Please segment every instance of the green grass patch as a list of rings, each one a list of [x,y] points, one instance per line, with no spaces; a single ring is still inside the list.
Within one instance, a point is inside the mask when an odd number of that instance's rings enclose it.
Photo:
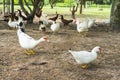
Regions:
[[[105,8],[101,7],[97,6],[99,7],[93,7],[83,8],[83,13],[81,14],[79,14],[79,8],[78,11],[76,13],[77,16],[82,17],[87,17],[100,18],[104,18],[102,19],[107,18],[109,18],[110,14],[110,9],[111,11],[110,7]],[[48,5],[43,7],[43,12],[47,14],[55,14],[56,12],[56,11],[60,14],[67,15],[71,15],[70,8],[71,7],[54,7],[52,10],[50,6],[51,5]],[[19,5],[15,5],[15,10],[20,9],[20,6]],[[3,8],[3,5],[0,5],[0,10],[4,9]],[[103,10],[100,10],[101,9]]]
[[[89,17],[100,18],[104,18],[102,19],[107,18],[109,18],[110,14],[110,8],[103,8],[101,9],[103,10],[99,10],[102,8],[84,8],[83,11],[83,13],[81,14],[79,14],[79,8],[78,11],[76,13],[77,16],[84,17]],[[56,12],[56,11],[60,14],[62,14],[71,15],[70,8],[68,7],[54,7],[54,9],[52,9],[49,7],[44,7],[43,10],[44,13],[53,14],[57,13]]]

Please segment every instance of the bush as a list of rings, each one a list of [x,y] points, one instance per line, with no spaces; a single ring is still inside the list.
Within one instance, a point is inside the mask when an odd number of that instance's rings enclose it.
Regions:
[[[61,7],[69,7],[74,5],[74,3],[69,4],[67,3],[57,3],[56,6]]]

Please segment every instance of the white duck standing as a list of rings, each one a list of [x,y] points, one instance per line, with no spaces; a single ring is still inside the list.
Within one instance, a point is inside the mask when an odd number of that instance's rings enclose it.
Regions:
[[[25,26],[23,18],[20,16],[19,11],[18,11],[16,15],[18,16],[18,25],[21,21],[23,23],[22,27],[25,28]]]
[[[17,28],[18,21],[12,21],[11,16],[12,15],[9,15],[9,19],[8,24],[10,28]]]
[[[43,22],[39,22],[39,29],[40,31],[45,32],[46,30],[46,25],[43,24]]]
[[[44,25],[48,25],[48,23],[47,14],[43,14],[42,12],[42,17],[43,21],[42,19]]]
[[[19,27],[19,29],[17,31],[18,38],[20,46],[25,49],[26,53],[29,54],[35,54],[35,53],[32,49],[36,47],[39,43],[46,41],[49,42],[48,37],[46,36],[43,37],[37,40],[36,40],[28,35],[23,31],[23,28]]]
[[[52,31],[55,32],[59,31],[60,27],[60,23],[53,21],[53,23],[50,28],[51,28]]]
[[[19,11],[18,11],[16,15],[18,16],[18,22],[23,22],[23,18],[20,16]]]
[[[80,23],[77,19],[76,23],[77,25],[77,30],[82,36],[86,36],[88,31],[88,19]]]
[[[91,52],[85,51],[74,51],[68,50],[73,56],[78,64],[83,65],[80,67],[84,68],[87,68],[88,67],[87,64],[93,61],[97,58],[97,53],[101,51],[101,48],[98,46],[97,46],[93,48]]]
[[[90,28],[94,25],[95,21],[95,19],[88,18],[89,22],[88,23],[88,28]]]

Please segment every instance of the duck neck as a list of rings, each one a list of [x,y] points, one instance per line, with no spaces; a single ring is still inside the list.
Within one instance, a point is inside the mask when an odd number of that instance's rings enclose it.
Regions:
[[[20,22],[22,19],[22,17],[21,16],[18,17],[19,19]]]
[[[17,31],[18,38],[21,32],[21,30],[19,28]]]
[[[43,39],[39,38],[41,39],[36,40],[35,39],[33,43],[34,47],[38,45],[39,43],[43,42]]]
[[[8,23],[12,22],[11,18],[10,17]]]
[[[94,59],[98,58],[97,57],[97,52],[93,50],[91,51],[91,55],[93,58]]]
[[[91,52],[97,54],[97,51],[93,48]]]
[[[36,43],[37,44],[42,43],[40,42],[44,42],[43,38],[41,38],[37,40]]]

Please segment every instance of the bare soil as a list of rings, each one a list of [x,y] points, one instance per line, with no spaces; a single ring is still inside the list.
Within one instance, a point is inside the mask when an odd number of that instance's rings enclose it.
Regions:
[[[49,36],[50,43],[44,42],[39,44],[34,50],[37,53],[34,55],[26,55],[23,48],[21,48],[18,42],[18,38],[16,34],[16,30],[9,30],[6,24],[2,26],[6,29],[0,28],[0,80],[120,80],[120,33],[112,32],[106,32],[103,27],[99,27],[97,28],[91,29],[86,37],[80,37],[77,32],[75,27],[70,27],[64,28],[66,27],[61,27],[61,29],[57,34],[53,34],[48,26],[47,31],[48,32],[44,33],[43,33],[38,30],[38,24],[28,24],[30,25],[26,25],[26,33],[36,39],[38,39],[43,36],[45,35]],[[100,46],[102,47],[102,51],[99,55],[98,53],[98,58],[93,62],[90,64],[88,69],[81,69],[80,65],[76,63],[74,59],[70,53],[68,53],[68,49],[77,50],[86,50],[90,51],[94,46]],[[1,25],[6,23],[0,22],[0,27],[2,27]]]

